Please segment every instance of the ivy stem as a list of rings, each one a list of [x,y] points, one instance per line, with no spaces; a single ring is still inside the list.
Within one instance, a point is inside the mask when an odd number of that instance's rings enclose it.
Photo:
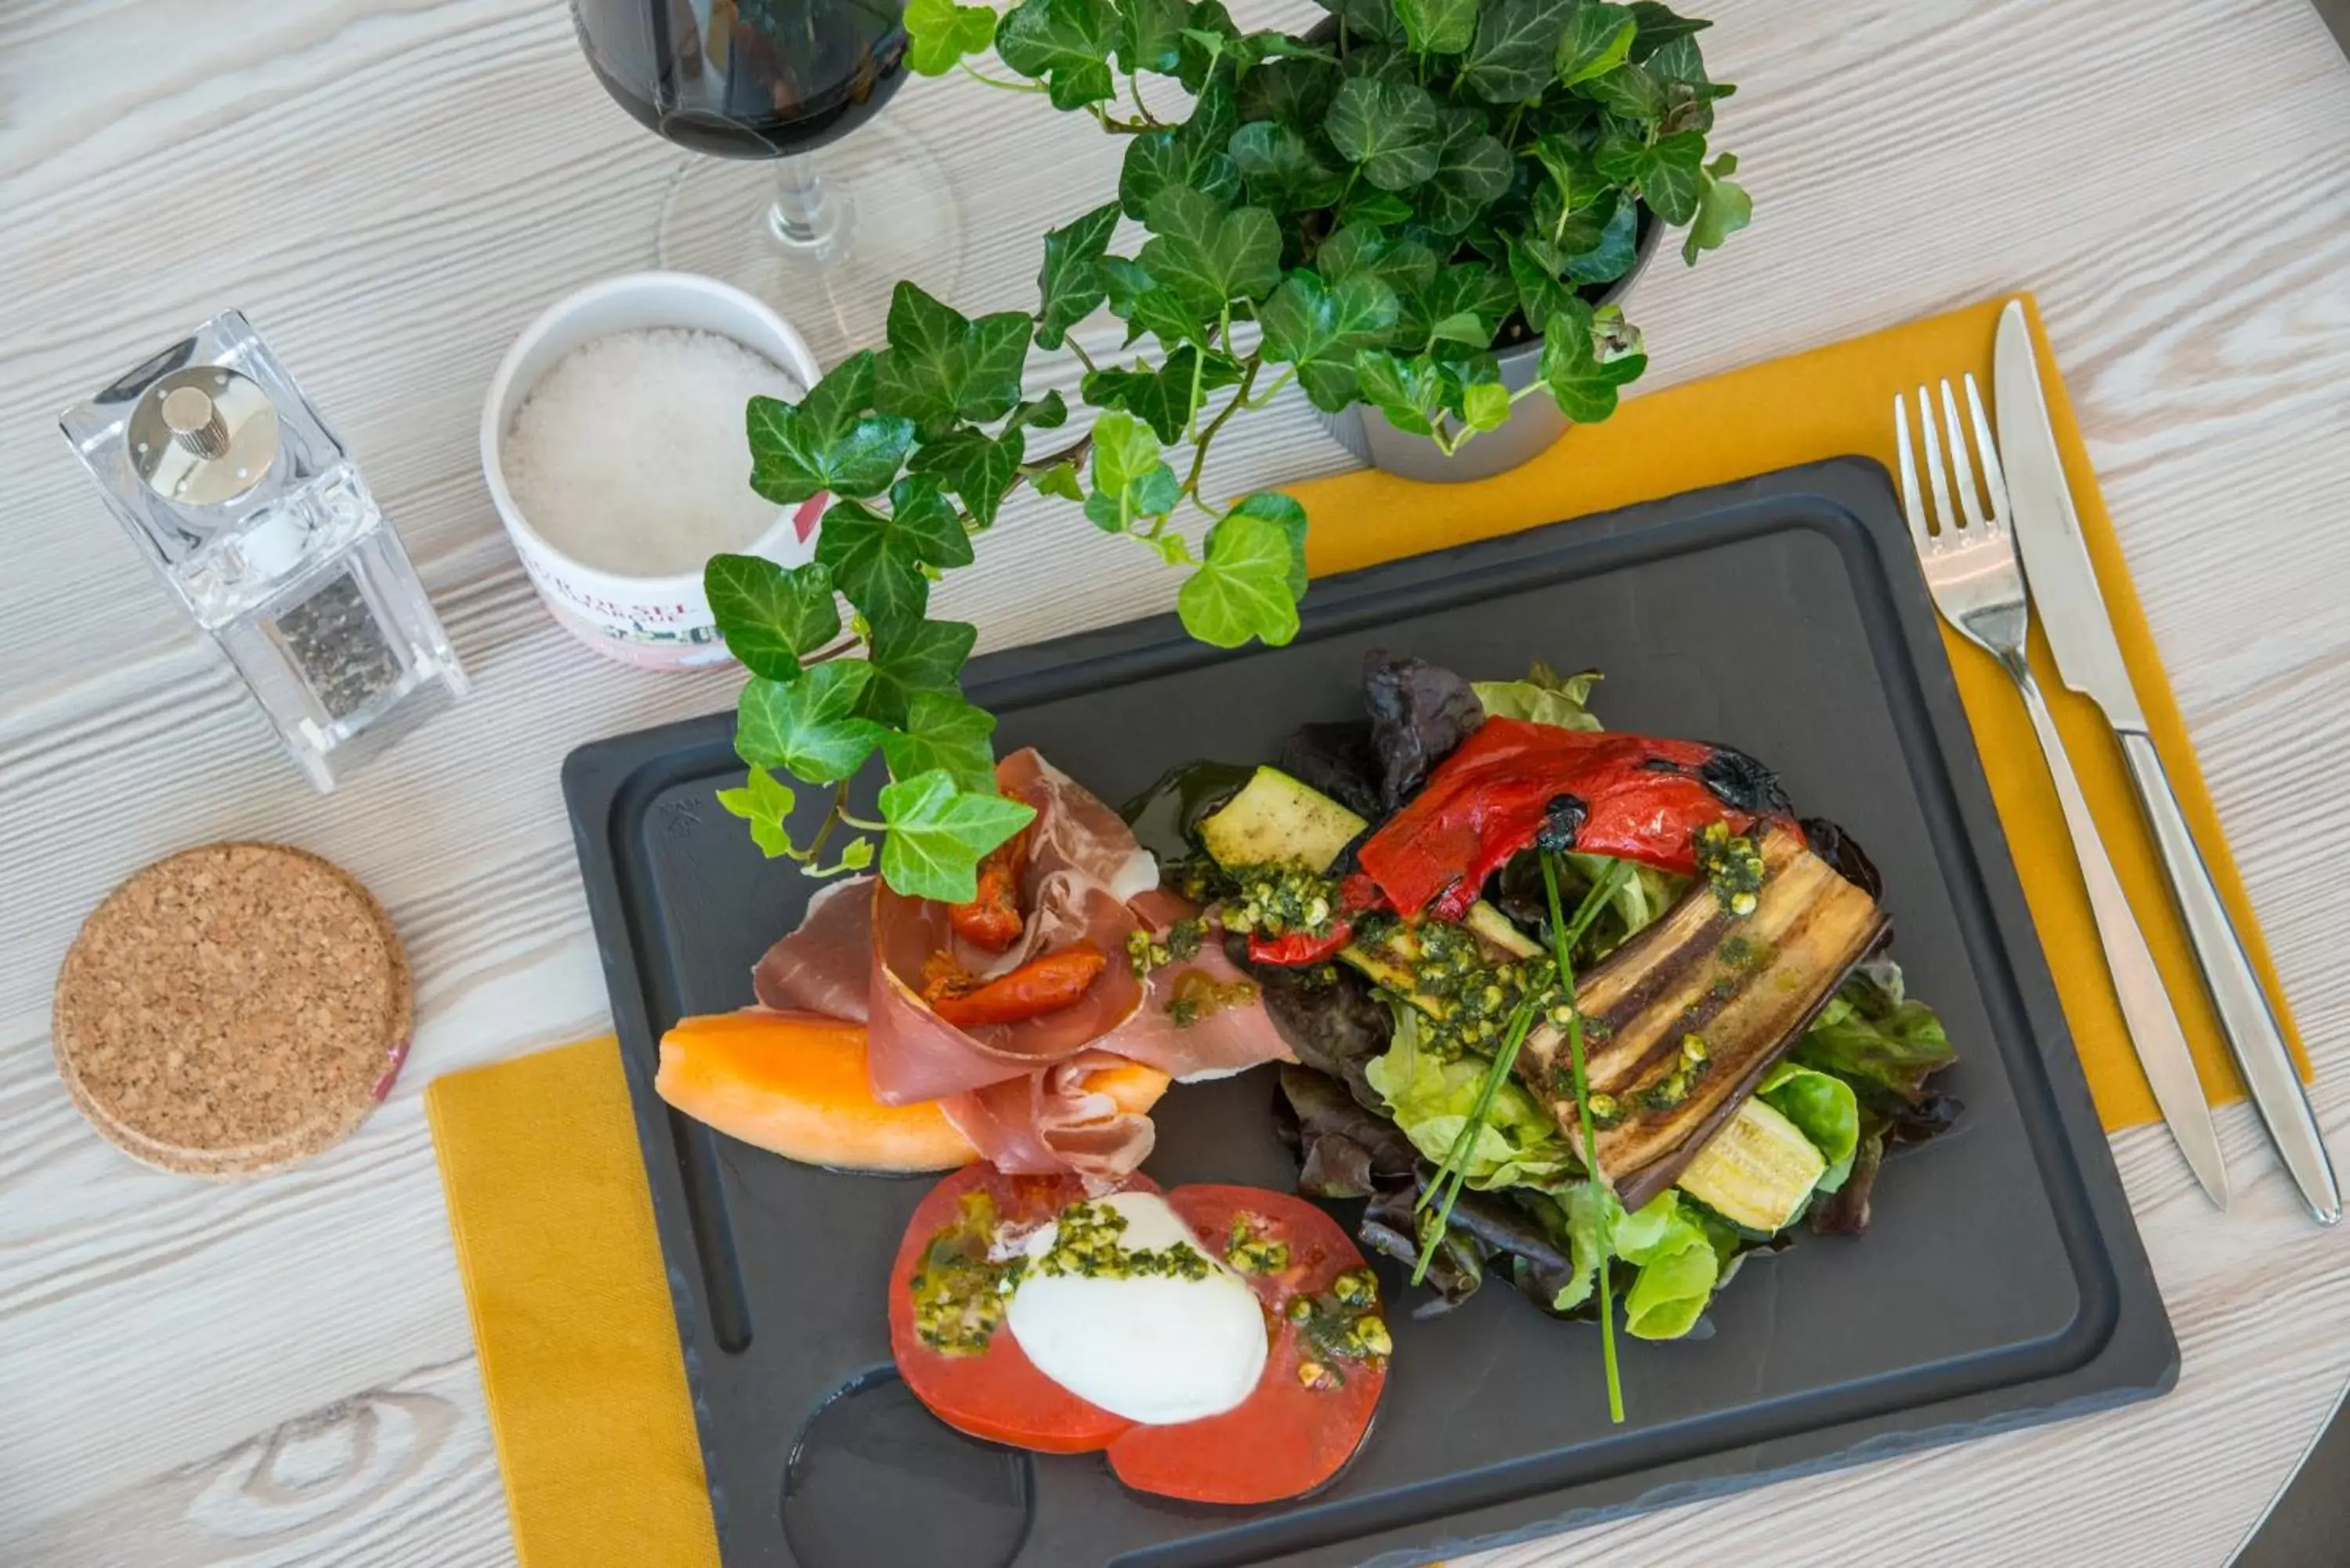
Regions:
[[[1253,357],[1232,399],[1197,437],[1194,442],[1194,455],[1182,488],[1183,493],[1198,501],[1198,491],[1210,445],[1219,431],[1236,411],[1247,403],[1249,391],[1262,365],[1262,360]],[[1222,517],[1202,504],[1203,509],[1210,510],[1211,515]]]
[[[1000,89],[1030,94],[1045,92],[1047,88],[1045,83],[1014,81],[993,77],[978,70],[966,61],[958,61],[959,68],[971,78],[983,85]]]
[[[1097,367],[1073,331],[1065,336],[1064,342],[1068,350],[1075,356],[1088,373],[1097,372]]]
[[[846,638],[830,647],[802,659],[801,662],[804,668],[825,662],[851,651],[859,645],[859,639],[854,636]]]
[[[1129,74],[1127,78],[1130,100],[1142,121],[1154,128],[1158,128],[1160,124],[1144,103],[1139,91],[1139,76]]]
[[[858,831],[879,834],[886,833],[889,830],[886,824],[868,821],[851,815],[844,809],[837,809],[837,814],[839,822]]]
[[[1295,366],[1283,370],[1267,387],[1263,394],[1248,401],[1247,406],[1253,410],[1268,406],[1295,376]]]

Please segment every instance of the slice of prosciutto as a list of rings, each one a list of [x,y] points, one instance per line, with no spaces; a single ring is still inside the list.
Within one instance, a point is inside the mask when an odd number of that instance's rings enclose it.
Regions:
[[[1027,748],[998,763],[998,789],[1035,807],[1019,904],[1026,917],[1021,939],[1003,954],[985,952],[955,934],[943,904],[902,896],[874,877],[839,884],[813,899],[802,926],[771,948],[754,969],[754,992],[765,1006],[818,1012],[868,1023],[868,1068],[876,1099],[895,1106],[935,1099],[983,1155],[1008,1173],[1071,1172],[1103,1180],[1132,1171],[1151,1147],[1152,1124],[1085,1086],[1089,1068],[1120,1056],[1186,1081],[1223,1076],[1289,1054],[1246,981],[1212,940],[1193,957],[1138,978],[1128,959],[1131,936],[1162,931],[1196,912],[1184,899],[1158,887],[1157,864],[1112,809]],[[1082,941],[1110,961],[1076,1004],[1020,1023],[961,1028],[944,1022],[922,998],[926,967],[940,953],[982,981]],[[1216,1002],[1180,1023],[1173,1004],[1186,982]]]

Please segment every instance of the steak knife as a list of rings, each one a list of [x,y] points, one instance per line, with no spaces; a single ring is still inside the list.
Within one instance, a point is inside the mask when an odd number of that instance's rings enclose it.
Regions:
[[[2022,303],[2011,299],[2000,317],[1994,364],[1998,434],[2017,541],[2022,550],[2028,582],[2064,684],[2095,701],[2118,741],[2227,1044],[2265,1127],[2314,1219],[2331,1226],[2343,1212],[2337,1180],[2281,1028],[2188,826],[2150,735],[2119,648],[2066,484]]]

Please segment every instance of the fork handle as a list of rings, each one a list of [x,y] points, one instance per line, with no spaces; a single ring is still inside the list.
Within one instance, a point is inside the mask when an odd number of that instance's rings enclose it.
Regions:
[[[2272,1139],[2314,1217],[2322,1224],[2335,1224],[2343,1213],[2338,1186],[2321,1133],[2293,1063],[2285,1037],[2178,803],[2157,749],[2147,733],[2124,729],[2117,733],[2199,964],[2228,1045]]]
[[[2228,1178],[2211,1116],[2188,1044],[2144,936],[2124,892],[2077,780],[2053,717],[2027,662],[2019,655],[2002,659],[2021,691],[2036,732],[2073,842],[2114,986],[2132,1043],[2160,1111],[2193,1174],[2213,1202],[2224,1210],[2229,1205]]]

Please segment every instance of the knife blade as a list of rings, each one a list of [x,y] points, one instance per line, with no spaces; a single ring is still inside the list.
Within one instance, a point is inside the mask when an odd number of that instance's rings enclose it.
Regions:
[[[2097,579],[2064,474],[2022,302],[2013,298],[2002,312],[1995,346],[1994,383],[1999,444],[2017,542],[2030,592],[2064,685],[2096,702],[2120,745],[2224,1037],[2281,1157],[2317,1220],[2331,1225],[2342,1214],[2338,1185],[2281,1027],[2178,803],[2150,735]],[[2192,1060],[2168,1061],[2139,1042],[2140,1058],[2168,1121],[2180,1128],[2172,1106],[2209,1123]]]

